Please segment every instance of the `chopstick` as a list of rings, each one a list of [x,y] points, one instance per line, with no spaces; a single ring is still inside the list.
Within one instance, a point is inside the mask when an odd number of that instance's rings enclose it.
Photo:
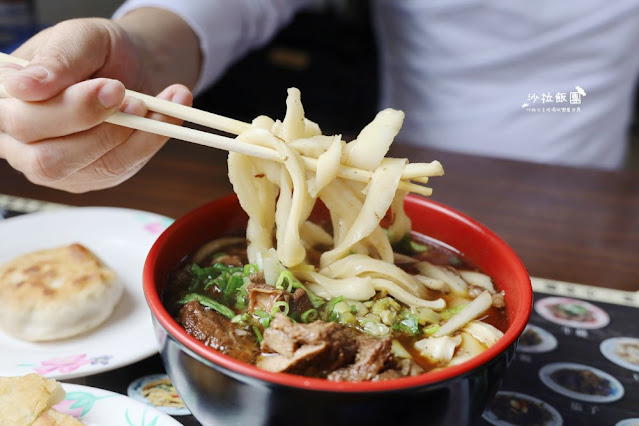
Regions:
[[[283,162],[276,150],[261,146],[250,144],[228,137],[191,128],[176,125],[120,112],[114,112],[105,122],[206,146],[225,150],[273,161]],[[251,128],[251,124],[208,112],[163,100],[144,94],[127,89],[126,95],[144,102],[148,110],[174,117],[220,131],[238,135]],[[427,187],[410,182],[410,180],[426,184],[429,176],[436,176],[444,174],[440,162],[434,161],[430,163],[418,163],[408,164],[405,168],[398,186],[399,189],[427,196],[432,194],[432,189]],[[372,177],[373,172],[344,165],[340,165],[337,175],[343,178],[368,183]],[[29,61],[0,52],[0,61],[10,62],[24,66],[28,65]],[[317,171],[318,159],[302,156],[305,168],[312,171]],[[11,97],[0,83],[0,97]]]

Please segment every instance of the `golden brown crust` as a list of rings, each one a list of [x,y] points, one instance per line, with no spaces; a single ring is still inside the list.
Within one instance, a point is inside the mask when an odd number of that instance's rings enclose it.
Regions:
[[[39,416],[31,426],[83,426],[83,423],[73,417],[66,414],[61,413],[52,408],[51,407]]]
[[[70,245],[31,252],[18,257],[0,267],[0,299],[22,304],[27,303],[42,303],[51,304],[65,301],[69,293],[85,290],[97,282],[109,281],[114,278],[114,273],[103,266],[100,260],[88,249],[80,244],[75,243]]]
[[[19,425],[32,425],[42,414],[50,412],[50,407],[58,403],[64,398],[65,392],[57,381],[45,378],[37,374],[30,374],[19,377],[0,377],[0,426]],[[62,423],[46,423],[49,419],[56,420],[55,415],[45,415],[38,425],[42,426],[49,425],[58,425]],[[76,423],[66,423],[70,425],[82,424],[76,421]]]
[[[115,278],[115,273],[107,267],[87,248],[80,244],[75,243],[66,246],[44,249],[23,254],[0,266],[0,302],[4,308],[0,313],[0,327],[9,333],[21,339],[38,341],[60,339],[81,333],[95,327],[109,316],[122,293],[122,286]]]

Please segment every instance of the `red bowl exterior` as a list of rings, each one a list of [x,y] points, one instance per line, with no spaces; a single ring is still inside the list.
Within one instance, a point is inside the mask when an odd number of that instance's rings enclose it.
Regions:
[[[527,271],[515,253],[494,233],[472,219],[441,204],[415,196],[407,196],[405,208],[413,223],[413,229],[458,249],[472,262],[494,279],[499,288],[505,290],[509,327],[503,338],[485,352],[462,364],[417,376],[377,382],[331,382],[326,380],[279,373],[271,373],[238,361],[211,349],[187,334],[168,313],[162,304],[160,296],[169,274],[178,267],[181,260],[203,243],[228,231],[244,226],[246,218],[235,196],[231,195],[211,202],[189,213],[172,224],[157,240],[149,252],[144,269],[144,290],[153,318],[161,354],[169,375],[192,413],[204,424],[289,424],[284,414],[294,400],[295,421],[290,424],[362,424],[363,412],[369,413],[373,425],[386,415],[422,423],[426,415],[435,424],[468,424],[477,416],[497,389],[513,354],[516,341],[527,323],[532,308],[532,289]],[[241,399],[249,396],[262,402],[248,406]],[[339,420],[328,414],[333,409],[342,410]]]

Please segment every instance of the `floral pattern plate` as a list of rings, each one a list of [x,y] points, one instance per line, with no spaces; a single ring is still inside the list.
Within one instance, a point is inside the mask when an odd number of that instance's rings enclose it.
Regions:
[[[78,242],[89,248],[107,265],[117,273],[125,288],[123,296],[112,315],[98,328],[78,336],[58,341],[35,343],[20,340],[0,331],[0,346],[2,353],[0,360],[0,376],[16,376],[35,372],[50,378],[69,379],[104,372],[137,362],[158,352],[150,315],[142,290],[142,272],[146,255],[159,234],[171,223],[172,219],[155,214],[136,210],[106,207],[79,207],[22,215],[0,222],[0,264],[26,252]]]
[[[110,426],[114,425],[131,426],[168,426],[181,425],[176,420],[152,407],[120,394],[96,388],[72,384],[63,383],[62,385],[66,392],[65,399],[53,407],[58,411],[73,416],[88,426]]]

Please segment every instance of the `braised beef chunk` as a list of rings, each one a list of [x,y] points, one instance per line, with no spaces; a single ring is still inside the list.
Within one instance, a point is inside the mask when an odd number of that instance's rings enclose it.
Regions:
[[[357,351],[357,344],[354,336],[356,332],[338,324],[319,321],[308,324],[296,323],[283,314],[276,314],[269,327],[264,332],[262,344],[262,351],[266,353],[274,353],[274,355],[260,357],[257,363],[259,367],[270,371],[287,372],[317,377],[324,377],[331,371],[353,361]]]
[[[394,367],[396,369],[401,373],[401,376],[415,376],[423,373],[424,369],[421,366],[411,359],[398,359],[400,360],[395,360]]]
[[[424,369],[414,361],[411,359],[395,359],[391,364],[392,368],[385,370],[370,380],[377,381],[386,380],[403,377],[410,376],[414,376],[423,373]]]
[[[264,334],[261,346],[263,353],[273,355],[264,355],[258,358],[257,365],[261,368],[276,372],[286,372],[316,377],[323,377],[336,381],[348,380],[353,381],[371,380],[392,365],[391,339],[380,339],[363,334],[354,329],[337,323],[318,321],[308,324],[296,323],[284,315],[277,314]]]
[[[290,293],[284,290],[280,290],[271,285],[253,282],[246,287],[247,292],[248,310],[249,312],[253,312],[258,309],[270,313],[273,306],[276,302],[281,301],[289,302],[291,297]]]
[[[253,334],[232,324],[227,318],[214,311],[204,307],[197,300],[184,305],[179,312],[178,319],[180,323],[190,335],[207,345],[225,354],[245,362],[254,364],[259,354],[259,348],[256,340]]]
[[[391,349],[391,339],[380,339],[360,333],[357,337],[358,349],[354,363],[334,371],[328,375],[328,379],[334,381],[362,381],[371,380],[384,370],[392,358]]]
[[[252,273],[249,275],[249,279],[252,283],[261,284],[266,284],[263,271],[260,271]]]
[[[290,304],[290,308],[291,312],[295,312],[300,315],[309,310],[313,308],[313,306],[306,292],[302,288],[298,288],[293,292]]]

